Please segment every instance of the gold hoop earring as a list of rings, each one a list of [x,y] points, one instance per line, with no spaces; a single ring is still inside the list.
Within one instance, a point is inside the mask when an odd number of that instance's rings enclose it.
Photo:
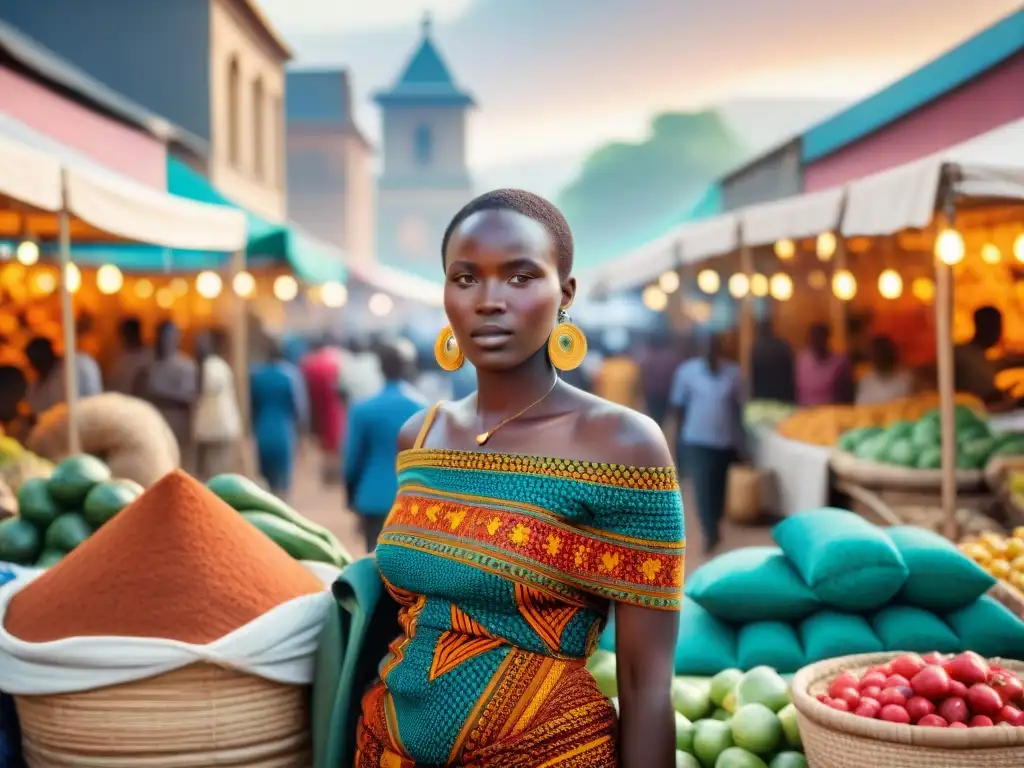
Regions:
[[[574,325],[565,310],[559,309],[558,324],[549,336],[548,347],[548,355],[555,368],[562,371],[572,371],[581,365],[587,353],[588,347],[586,337],[580,329]]]
[[[460,348],[450,326],[445,326],[439,333],[435,341],[434,352],[436,360],[440,368],[449,372],[457,370],[464,364],[464,354]]]

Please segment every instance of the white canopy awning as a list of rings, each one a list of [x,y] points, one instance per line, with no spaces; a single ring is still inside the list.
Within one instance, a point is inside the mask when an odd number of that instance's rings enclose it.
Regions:
[[[192,201],[151,188],[108,169],[65,145],[35,131],[9,115],[0,112],[0,193],[43,211],[59,211],[65,203],[69,213],[101,231],[119,238],[172,248],[229,252],[244,248],[247,240],[245,215],[238,209]]]
[[[399,299],[415,301],[437,308],[443,304],[443,286],[408,272],[377,263],[361,263],[348,263],[347,267],[350,277],[354,277],[375,289],[389,294]]]
[[[836,230],[840,220],[845,193],[844,188],[835,188],[773,201],[748,207],[739,212],[744,243],[753,246],[767,245],[783,239],[797,239],[816,236],[822,232]]]
[[[680,267],[680,252],[677,246],[679,227],[653,241],[622,257],[601,266],[581,280],[589,289],[598,292],[628,290],[644,285],[654,279],[667,270]]]
[[[924,228],[930,224],[934,216],[944,168],[951,165],[954,170],[954,188],[960,195],[978,198],[982,197],[1024,199],[1024,118],[923,159],[854,181],[849,184],[847,201],[841,231],[846,235],[887,235],[909,228]]]
[[[735,214],[730,213],[683,225],[678,234],[678,240],[684,263],[691,263],[715,256],[727,254],[737,250],[740,244],[738,228],[739,220]]]

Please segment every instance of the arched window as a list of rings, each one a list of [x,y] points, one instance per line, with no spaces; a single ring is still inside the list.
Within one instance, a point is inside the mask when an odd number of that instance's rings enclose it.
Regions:
[[[431,128],[427,125],[420,125],[416,127],[414,142],[414,153],[416,161],[419,165],[429,165],[431,161],[433,150]]]
[[[262,79],[258,77],[254,82],[252,87],[253,133],[253,166],[255,178],[259,180],[265,179],[265,168],[266,140],[264,128],[265,118],[265,103]]]
[[[237,168],[240,164],[240,73],[237,56],[232,56],[229,64],[227,90],[227,124],[228,157],[230,165]]]

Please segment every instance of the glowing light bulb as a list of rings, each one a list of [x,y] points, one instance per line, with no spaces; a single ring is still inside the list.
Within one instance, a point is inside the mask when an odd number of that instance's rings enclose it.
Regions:
[[[73,263],[68,263],[64,271],[64,284],[68,292],[74,294],[81,288],[81,273],[77,266]]]
[[[816,253],[820,261],[827,262],[833,257],[837,248],[837,240],[834,232],[828,231],[818,235],[816,242]]]
[[[983,262],[990,265],[995,265],[1000,263],[1002,256],[1001,252],[998,246],[992,243],[985,243],[980,250],[980,256]]]
[[[730,294],[733,298],[740,299],[746,296],[750,289],[750,280],[745,273],[735,273],[728,279],[728,289]]]
[[[777,273],[770,278],[769,285],[769,293],[776,301],[787,301],[793,296],[794,288],[792,280],[789,275],[782,273]]]
[[[846,270],[839,270],[834,275],[832,281],[832,289],[835,296],[841,300],[845,301],[849,301],[856,295],[857,289],[856,281],[852,273]]]
[[[667,295],[655,284],[644,289],[642,296],[642,301],[645,307],[655,312],[663,311],[667,307],[668,301]]]
[[[104,295],[110,295],[118,293],[123,286],[124,282],[123,274],[116,265],[106,264],[97,269],[96,280],[97,289]]]
[[[892,269],[887,269],[880,274],[878,280],[878,287],[879,293],[883,298],[891,300],[898,298],[903,293],[903,281],[898,272]]]
[[[170,309],[174,304],[176,297],[175,292],[168,286],[164,286],[157,290],[155,296],[156,305],[162,309]]]
[[[255,294],[256,286],[256,282],[254,277],[250,272],[242,271],[236,274],[232,281],[233,289],[237,296],[244,298],[249,298]]]
[[[155,291],[153,283],[149,279],[143,278],[135,282],[134,289],[136,296],[142,299],[147,299],[153,296]]]
[[[913,280],[911,286],[911,292],[914,297],[923,303],[929,304],[934,300],[935,292],[935,287],[934,283],[930,278],[920,277]]]
[[[935,241],[934,252],[937,257],[944,263],[951,266],[957,264],[963,260],[965,253],[965,244],[962,236],[956,229],[945,229],[940,232]]]
[[[293,276],[289,275],[280,275],[275,280],[273,284],[273,292],[275,297],[280,301],[285,302],[289,302],[295,299],[299,291],[299,287],[297,282]]]
[[[697,287],[704,293],[710,295],[717,293],[721,285],[721,279],[718,273],[714,270],[706,269],[697,274]]]
[[[764,274],[756,273],[750,278],[750,291],[753,296],[758,297],[764,297],[768,295],[769,289],[769,283],[768,279]]]
[[[211,300],[216,299],[221,293],[223,289],[223,282],[221,277],[216,272],[210,271],[203,271],[196,276],[195,283],[196,292],[203,298]]]
[[[38,263],[40,255],[39,247],[37,243],[30,240],[22,241],[17,247],[16,252],[16,258],[19,263],[25,266],[31,266]]]
[[[331,281],[323,284],[320,288],[320,300],[327,308],[339,308],[343,306],[347,303],[348,295],[346,286],[338,282]]]
[[[665,272],[659,277],[658,284],[662,291],[669,295],[674,292],[679,288],[680,282],[678,272],[671,270]]]
[[[46,296],[53,293],[57,286],[57,278],[52,272],[46,271],[44,272],[36,272],[32,278],[32,287],[34,292],[40,296]]]
[[[775,242],[773,248],[775,255],[781,260],[787,260],[792,259],[795,254],[796,248],[794,241],[790,239],[782,239]]]
[[[374,293],[369,299],[368,304],[368,308],[371,313],[378,317],[383,317],[387,315],[392,311],[394,304],[392,299],[389,295],[382,293]]]
[[[1016,237],[1013,246],[1013,251],[1015,259],[1019,262],[1024,263],[1024,232]]]
[[[177,299],[188,294],[189,288],[188,282],[183,278],[177,277],[170,281],[168,286]]]

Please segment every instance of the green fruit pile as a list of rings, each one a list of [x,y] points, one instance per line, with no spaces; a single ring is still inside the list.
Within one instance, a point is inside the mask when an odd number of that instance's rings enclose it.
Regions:
[[[794,707],[790,702],[788,684],[773,668],[762,666],[743,672],[737,669],[724,670],[708,680],[697,678],[676,678],[672,685],[672,700],[675,711],[676,768],[807,768]],[[607,651],[596,651],[588,662],[588,667],[604,694],[614,699],[618,694],[615,673],[615,654]]]
[[[840,438],[836,447],[861,459],[904,468],[933,470],[941,468],[941,418],[938,410],[932,410],[917,421],[898,421],[887,428],[867,427],[847,431]],[[956,468],[962,470],[983,470],[990,460],[998,456],[1024,456],[1024,435],[1016,433],[994,434],[986,423],[971,409],[965,406],[957,406],[955,411],[957,451]]]
[[[24,481],[17,493],[19,516],[0,522],[0,560],[26,566],[49,567],[55,564],[140,495],[144,489],[134,481],[112,478],[109,468],[100,460],[90,455],[76,455],[66,459],[56,466],[49,478],[33,477]]]
[[[302,516],[283,501],[267,491],[245,476],[234,474],[223,474],[212,478],[206,486],[217,496],[238,512],[296,560],[320,562],[342,568],[352,561],[352,557],[331,532]]]

